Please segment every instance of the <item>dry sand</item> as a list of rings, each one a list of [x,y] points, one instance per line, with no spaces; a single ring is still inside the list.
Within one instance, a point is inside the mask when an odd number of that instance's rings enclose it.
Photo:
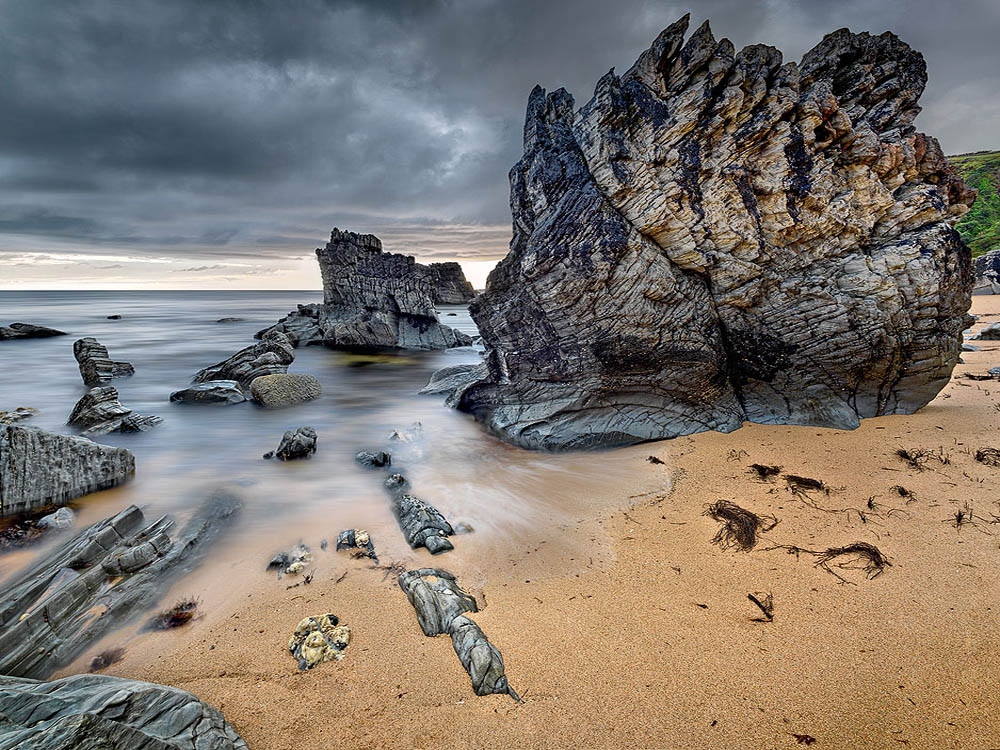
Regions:
[[[409,747],[653,747],[1000,748],[1000,614],[998,470],[975,461],[977,448],[1000,445],[1000,382],[974,382],[963,375],[1000,365],[1000,342],[979,342],[983,350],[968,354],[939,398],[916,415],[866,420],[858,431],[749,425],[730,435],[709,433],[616,451],[633,461],[635,476],[604,507],[577,522],[532,530],[517,548],[495,549],[471,535],[457,538],[456,551],[433,559],[421,549],[402,561],[411,566],[438,565],[449,568],[487,605],[475,618],[504,656],[508,677],[525,702],[499,696],[476,697],[447,637],[425,638],[394,576],[343,553],[330,557],[311,584],[291,589],[263,573],[254,591],[232,593],[229,611],[211,613],[181,630],[143,635],[108,672],[183,687],[220,708],[252,748]],[[301,674],[283,645],[301,617],[332,611],[354,630],[346,658]],[[749,554],[712,545],[719,524],[703,515],[706,505],[721,498],[781,520]],[[767,548],[779,543],[818,550],[858,541],[876,544],[892,565],[869,581],[859,571],[817,567],[812,556]],[[821,479],[832,490],[798,497],[788,491],[784,477],[759,482],[748,469],[753,462],[781,465],[785,472]],[[1000,297],[975,297],[973,307],[981,325],[1000,319]],[[918,471],[895,455],[898,448],[941,450]],[[760,622],[749,592],[772,593],[774,621]],[[955,515],[971,509],[971,521],[956,526]],[[901,497],[893,486],[906,487],[914,499]]]

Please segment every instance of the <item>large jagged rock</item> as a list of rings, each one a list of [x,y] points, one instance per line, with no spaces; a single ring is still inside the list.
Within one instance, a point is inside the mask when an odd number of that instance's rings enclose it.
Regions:
[[[217,493],[199,510],[178,535],[169,536],[174,522],[165,516],[148,525],[142,513],[135,505],[91,526],[5,584],[0,591],[0,674],[22,677],[43,678],[72,659],[112,629],[141,614],[142,610],[154,604],[174,580],[193,568],[207,552],[212,542],[231,522],[241,503],[227,493]]]
[[[0,341],[7,340],[27,339],[36,338],[46,338],[67,335],[65,332],[43,326],[17,322],[19,323],[13,323],[8,326],[0,326]]]
[[[131,478],[135,470],[134,456],[126,449],[96,444],[89,439],[52,433],[33,427],[0,425],[0,517],[23,513],[53,505],[62,505],[86,494],[118,486]]]
[[[82,430],[81,434],[90,437],[103,435],[116,431],[125,433],[144,432],[161,423],[163,418],[153,415],[144,416],[136,414],[130,409],[121,404],[117,390],[111,386],[94,387],[77,402],[68,420],[68,424]]]
[[[286,373],[289,365],[294,361],[294,348],[288,337],[282,331],[270,330],[264,333],[260,341],[239,351],[228,359],[200,371],[194,376],[193,383],[202,383],[223,380],[237,381],[243,388],[249,390],[252,383],[256,378],[269,375]]]
[[[84,383],[90,388],[106,385],[115,377],[130,376],[134,374],[134,368],[131,363],[111,360],[107,348],[92,337],[86,337],[75,341],[73,349]]]
[[[416,612],[418,621],[425,635],[431,637],[444,634],[451,636],[455,652],[469,675],[477,695],[501,694],[510,696],[519,701],[519,695],[508,685],[501,653],[489,641],[477,624],[464,614],[468,612],[476,613],[478,609],[475,599],[460,588],[454,575],[442,569],[424,568],[405,572],[399,576],[398,583]]]
[[[432,298],[435,304],[459,305],[468,304],[475,296],[475,291],[472,285],[466,278],[460,264],[456,262],[441,262],[430,264],[426,267],[433,276],[433,285]]]
[[[930,401],[947,382],[959,356],[972,282],[970,255],[952,226],[975,198],[944,158],[937,141],[911,127],[927,76],[923,58],[891,33],[874,36],[841,30],[829,35],[798,63],[783,63],[779,50],[756,44],[736,53],[729,40],[715,41],[707,23],[686,40],[687,16],[664,31],[626,74],[607,73],[579,112],[567,91],[533,90],[527,106],[523,158],[511,171],[512,248],[470,307],[486,346],[486,375],[473,371],[460,385],[459,405],[506,439],[524,447],[559,449],[625,444],[707,430],[732,431],[745,421],[855,428],[862,417],[913,412]]]
[[[989,252],[979,257],[974,260],[975,284],[974,294],[1000,294],[1000,248]]]
[[[276,331],[284,333],[298,345],[321,342],[331,348],[364,351],[395,349],[433,350],[472,345],[471,337],[440,323],[434,305],[441,278],[448,275],[454,285],[453,274],[416,263],[411,256],[383,252],[380,240],[373,235],[363,235],[334,228],[328,245],[316,250],[324,285],[324,304],[301,306],[272,327],[260,333],[265,336]]]
[[[26,749],[47,750],[114,748],[140,748],[144,750],[246,750],[247,745],[224,719],[220,712],[189,693],[176,688],[104,675],[74,675],[50,682],[0,676],[0,750]]]

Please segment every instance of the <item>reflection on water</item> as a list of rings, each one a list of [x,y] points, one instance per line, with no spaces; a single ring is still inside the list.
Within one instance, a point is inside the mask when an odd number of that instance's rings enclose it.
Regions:
[[[151,516],[168,512],[181,518],[222,484],[232,487],[244,499],[244,510],[221,550],[209,560],[234,588],[256,576],[271,554],[303,538],[312,546],[348,527],[370,528],[384,560],[416,555],[403,543],[380,484],[382,474],[357,467],[352,458],[359,449],[390,449],[395,467],[407,474],[416,494],[435,504],[452,522],[468,522],[476,533],[456,539],[456,549],[509,550],[541,528],[559,528],[591,503],[619,496],[634,472],[635,455],[626,453],[554,455],[531,453],[508,446],[485,433],[466,415],[442,407],[441,398],[415,395],[436,368],[480,359],[472,348],[364,359],[318,347],[300,348],[289,371],[314,374],[324,387],[321,399],[281,411],[266,410],[249,403],[225,407],[170,404],[169,393],[188,384],[193,374],[253,342],[253,334],[300,304],[322,300],[319,292],[0,292],[0,325],[19,320],[60,328],[71,335],[51,339],[0,343],[0,410],[29,405],[40,412],[29,424],[61,432],[74,403],[85,391],[71,350],[74,339],[93,335],[109,348],[112,358],[134,363],[136,375],[113,381],[124,404],[139,413],[161,415],[165,422],[147,434],[103,436],[100,441],[129,448],[137,457],[137,477],[126,486],[77,501],[82,524],[98,520],[134,502]],[[318,452],[311,460],[286,463],[262,460],[262,454],[276,447],[283,431],[308,424],[319,434]],[[465,307],[444,307],[441,321],[474,335],[476,329]],[[37,550],[0,556],[0,575],[6,576],[37,554]],[[421,423],[412,441],[389,443],[390,433]],[[216,323],[219,318],[236,316],[243,321]]]

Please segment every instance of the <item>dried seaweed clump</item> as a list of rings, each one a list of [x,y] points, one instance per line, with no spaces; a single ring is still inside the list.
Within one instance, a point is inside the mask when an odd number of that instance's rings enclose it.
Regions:
[[[778,519],[772,515],[762,517],[727,500],[721,499],[708,507],[704,514],[722,524],[712,541],[723,549],[735,548],[740,551],[749,551],[756,545],[758,533],[769,531],[778,523]]]
[[[288,642],[288,650],[297,661],[300,670],[306,670],[324,662],[343,659],[345,651],[350,642],[351,632],[347,625],[340,625],[336,615],[329,613],[323,615],[307,617],[301,620]]]
[[[950,464],[950,457],[940,449],[936,451],[928,449],[911,449],[901,448],[896,451],[897,456],[919,472],[928,469],[927,465],[930,461],[935,460],[942,464]]]
[[[173,607],[158,614],[150,621],[148,628],[154,630],[167,630],[183,626],[195,619],[200,601],[190,598],[178,601]]]
[[[991,467],[1000,467],[1000,449],[989,447],[977,450],[975,457],[977,461]]]
[[[807,554],[815,557],[817,566],[822,568],[836,577],[843,583],[851,583],[844,578],[831,568],[835,567],[846,570],[859,570],[863,571],[867,579],[873,579],[882,574],[891,564],[878,548],[868,542],[857,542],[841,547],[833,547],[820,551],[803,548],[793,545],[776,545],[768,549],[784,549],[790,554]]]
[[[757,475],[760,480],[767,480],[779,474],[782,470],[782,466],[770,465],[766,465],[755,463],[750,465],[749,469]]]
[[[791,492],[798,497],[805,496],[812,491],[820,491],[826,494],[830,494],[830,489],[825,483],[820,480],[797,475],[789,474],[785,478],[788,487]]]

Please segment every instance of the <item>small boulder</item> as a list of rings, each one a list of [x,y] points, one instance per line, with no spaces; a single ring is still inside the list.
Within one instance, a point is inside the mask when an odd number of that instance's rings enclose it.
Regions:
[[[313,427],[304,427],[285,432],[277,450],[263,455],[265,459],[276,457],[283,461],[305,458],[316,452],[317,434]]]
[[[321,385],[315,377],[305,374],[280,373],[261,376],[256,378],[251,382],[250,391],[253,399],[263,406],[270,408],[281,408],[293,406],[319,397],[322,392]]]
[[[336,615],[328,613],[323,615],[307,617],[301,620],[288,642],[288,650],[298,662],[299,670],[306,670],[324,662],[343,659],[345,651],[350,642],[351,632],[348,626],[339,624],[339,620]]]
[[[64,529],[73,526],[75,519],[75,515],[72,510],[66,507],[62,507],[56,511],[39,519],[35,525],[40,528],[47,529]]]
[[[193,385],[170,394],[170,402],[206,404],[219,404],[228,405],[240,403],[247,400],[238,382],[231,380],[215,380]]]
[[[363,466],[370,468],[381,468],[391,465],[391,454],[384,451],[371,452],[365,451],[361,451],[355,455],[356,462]]]

